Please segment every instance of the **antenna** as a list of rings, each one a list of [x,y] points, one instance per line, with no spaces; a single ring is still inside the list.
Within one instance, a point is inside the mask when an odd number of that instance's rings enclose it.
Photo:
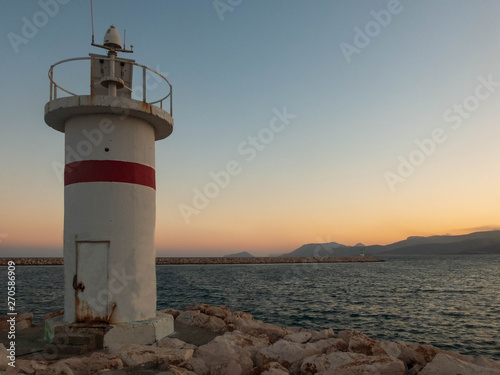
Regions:
[[[92,35],[92,46],[94,43],[94,34],[93,17],[93,4],[92,0],[90,0],[91,19]]]

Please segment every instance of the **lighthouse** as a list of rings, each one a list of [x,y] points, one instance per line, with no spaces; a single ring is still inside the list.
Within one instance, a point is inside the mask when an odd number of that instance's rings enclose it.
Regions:
[[[50,89],[50,100],[45,107],[45,123],[65,135],[64,200],[64,323],[121,325],[131,323],[149,322],[156,319],[156,281],[155,262],[156,258],[154,242],[156,193],[155,142],[168,137],[173,131],[172,104],[172,87],[166,78],[155,70],[117,55],[132,52],[123,46],[117,29],[112,25],[106,32],[103,44],[91,44],[108,51],[106,55],[92,54],[86,57],[71,58],[56,63],[49,69]],[[56,79],[59,66],[81,60],[90,63],[90,88],[78,92]],[[162,97],[148,100],[147,79],[164,86]],[[76,80],[79,70],[71,70]],[[134,71],[140,77],[133,81]]]

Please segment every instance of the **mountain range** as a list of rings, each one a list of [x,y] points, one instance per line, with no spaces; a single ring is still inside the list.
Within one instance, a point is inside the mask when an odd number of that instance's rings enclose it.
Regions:
[[[470,254],[500,254],[500,230],[494,230],[492,231],[486,231],[476,232],[464,235],[442,235],[425,237],[417,236],[412,236],[404,240],[388,245],[377,245],[365,246],[361,243],[354,246],[347,246],[335,242],[306,244],[291,252],[280,255],[286,257],[310,257],[333,256],[352,256],[359,255],[362,250],[367,255],[383,256],[386,255],[447,255]]]

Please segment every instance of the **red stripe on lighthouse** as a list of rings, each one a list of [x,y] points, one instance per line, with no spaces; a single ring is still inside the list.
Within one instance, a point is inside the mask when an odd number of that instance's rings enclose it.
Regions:
[[[137,163],[113,160],[87,160],[69,163],[65,166],[64,181],[65,186],[76,183],[91,182],[117,182],[137,184],[149,187],[155,189],[155,171],[152,167]]]

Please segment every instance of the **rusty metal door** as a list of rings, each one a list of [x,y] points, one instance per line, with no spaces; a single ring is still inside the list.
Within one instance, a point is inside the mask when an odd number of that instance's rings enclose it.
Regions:
[[[76,273],[73,282],[73,286],[75,290],[75,298],[76,304],[75,309],[77,322],[99,322],[106,321],[108,316],[108,261],[109,241],[102,241],[83,242],[77,242],[77,250]]]

